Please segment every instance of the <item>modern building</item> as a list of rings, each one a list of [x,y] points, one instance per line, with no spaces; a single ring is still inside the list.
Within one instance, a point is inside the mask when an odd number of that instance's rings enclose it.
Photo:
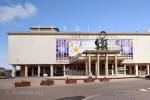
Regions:
[[[5,68],[1,67],[0,68],[0,74],[5,72]]]
[[[97,77],[103,76],[112,77],[135,77],[141,75],[146,75],[150,73],[149,67],[150,63],[150,45],[149,47],[150,39],[150,32],[107,32],[108,46],[108,50],[96,50],[95,41],[98,36],[99,32],[62,32],[56,27],[32,27],[29,32],[12,32],[8,33],[8,44],[9,62],[12,66],[12,76],[14,77],[16,76],[15,71],[16,73],[16,65],[21,67],[21,75],[26,77],[31,76],[38,76],[60,77],[64,78],[65,77],[86,77],[90,75]]]

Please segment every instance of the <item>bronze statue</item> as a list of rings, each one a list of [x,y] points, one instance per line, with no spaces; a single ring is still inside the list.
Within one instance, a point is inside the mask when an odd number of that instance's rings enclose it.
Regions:
[[[106,32],[105,31],[101,31],[99,35],[98,33],[98,38],[95,40],[96,50],[107,50],[108,48],[108,39],[106,39]]]

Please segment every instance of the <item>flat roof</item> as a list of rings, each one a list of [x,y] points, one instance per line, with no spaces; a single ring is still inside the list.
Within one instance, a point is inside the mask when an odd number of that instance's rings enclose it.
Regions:
[[[28,32],[8,32],[8,35],[97,35],[101,32],[57,32],[43,31],[30,31]],[[107,32],[106,35],[150,35],[150,32]]]
[[[69,64],[75,63],[84,62],[88,59],[87,56],[84,56],[80,54],[76,56],[69,60]],[[125,60],[125,57],[121,56],[117,56],[118,63],[119,62],[123,62],[121,61]],[[93,61],[97,60],[97,57],[96,56],[92,56],[91,61]],[[110,56],[109,55],[108,60],[115,60],[114,56]],[[100,56],[100,60],[103,61],[106,59],[105,56]]]
[[[35,26],[30,28],[32,30],[30,31],[35,31],[35,32],[40,31],[44,32],[43,31],[54,32],[54,31],[58,32],[59,32],[59,28],[57,27],[52,26],[48,27],[44,26],[46,27],[42,26],[44,27],[39,26]],[[53,30],[53,31],[52,31],[52,30]]]
[[[0,69],[4,69],[6,68],[0,67]]]

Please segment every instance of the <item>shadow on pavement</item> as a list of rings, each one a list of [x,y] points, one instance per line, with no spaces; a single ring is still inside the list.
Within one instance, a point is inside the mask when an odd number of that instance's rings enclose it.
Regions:
[[[71,97],[65,97],[57,99],[55,100],[81,100],[86,97],[82,96],[73,96]]]

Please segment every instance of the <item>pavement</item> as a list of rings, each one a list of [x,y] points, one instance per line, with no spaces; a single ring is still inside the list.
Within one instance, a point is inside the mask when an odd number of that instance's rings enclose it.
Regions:
[[[25,78],[22,80],[30,80],[32,84],[33,85],[29,87],[25,87],[17,88],[12,85],[12,83],[18,80],[18,81],[23,78],[16,78],[14,79],[8,79],[0,80],[0,87],[1,85],[0,92],[0,100],[150,100],[150,80],[148,80],[140,78],[118,79],[113,79],[109,81],[111,82],[100,82],[97,80],[96,82],[92,83],[83,83],[83,81],[81,80],[76,84],[70,84],[68,85],[64,84],[64,80],[56,80],[55,82],[56,84],[52,86],[40,86],[39,83],[42,78]]]

